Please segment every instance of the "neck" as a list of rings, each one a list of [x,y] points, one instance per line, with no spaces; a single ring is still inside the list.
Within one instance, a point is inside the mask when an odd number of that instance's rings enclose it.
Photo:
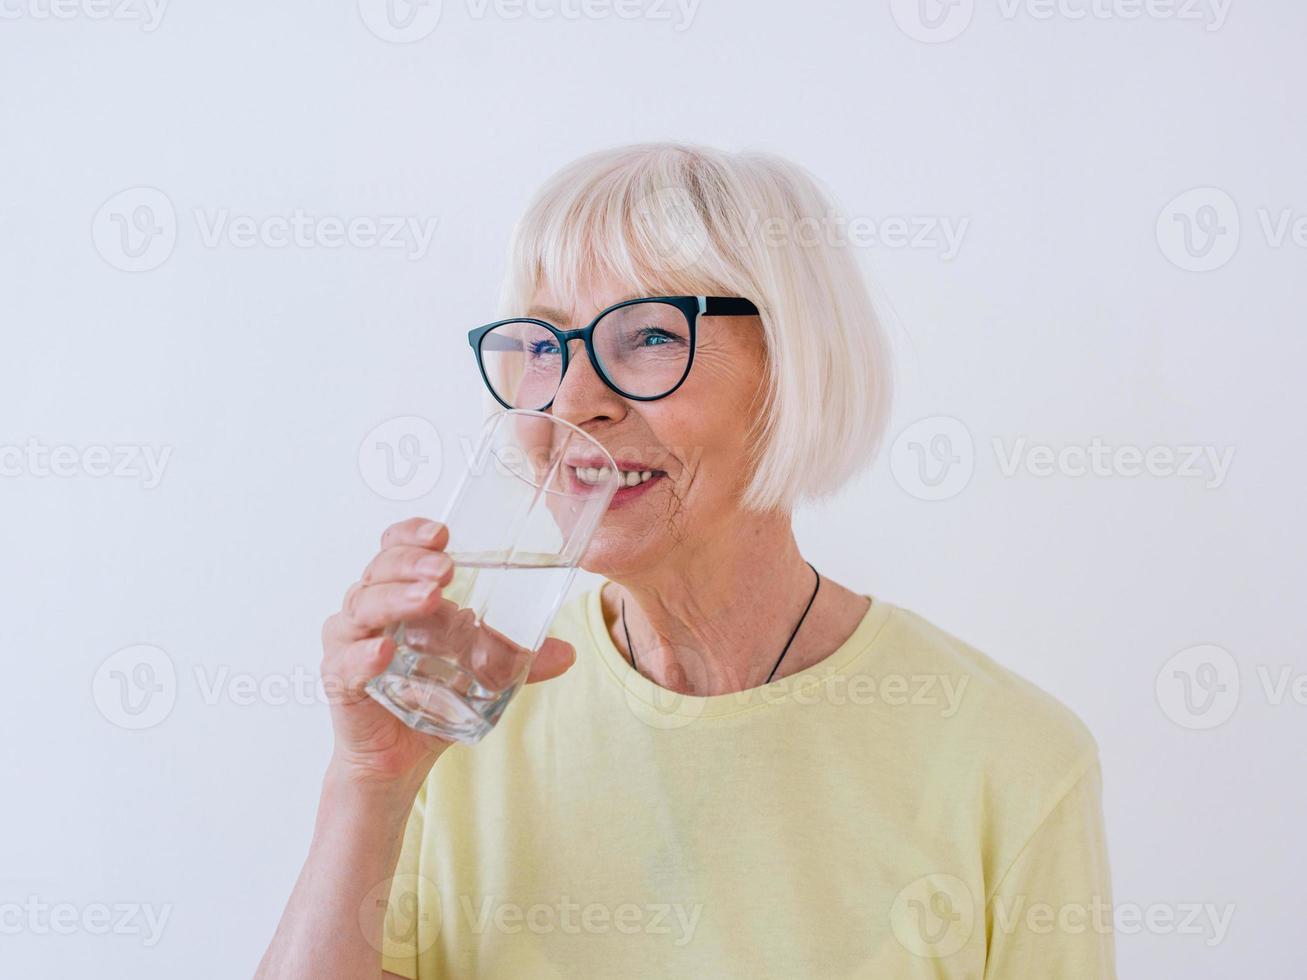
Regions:
[[[640,671],[660,686],[681,693],[705,696],[741,691],[764,683],[813,595],[816,577],[801,555],[787,514],[758,515],[724,522],[719,534],[698,534],[657,565],[613,578],[602,598],[613,641],[629,660],[632,653],[625,640],[628,629]],[[825,631],[812,626],[825,610],[823,585],[774,677],[780,678],[811,663]]]

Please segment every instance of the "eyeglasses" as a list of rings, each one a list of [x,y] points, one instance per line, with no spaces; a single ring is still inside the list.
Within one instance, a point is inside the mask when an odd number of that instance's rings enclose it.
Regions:
[[[580,338],[598,375],[610,389],[631,400],[652,401],[668,396],[686,380],[693,362],[699,316],[757,316],[760,310],[748,299],[728,297],[676,296],[629,300],[606,308],[586,327],[566,332],[546,321],[533,318],[514,318],[487,324],[470,331],[467,339],[475,352],[482,378],[495,399],[506,408],[544,411],[552,404],[569,365],[569,342]]]

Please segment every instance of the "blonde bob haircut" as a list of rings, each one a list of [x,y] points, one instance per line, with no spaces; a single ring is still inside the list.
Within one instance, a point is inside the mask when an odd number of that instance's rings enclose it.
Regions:
[[[885,426],[892,392],[888,342],[851,247],[829,229],[847,227],[815,179],[799,166],[773,155],[673,143],[645,143],[601,151],[576,160],[555,173],[537,193],[514,229],[501,297],[502,317],[524,313],[542,282],[563,296],[575,296],[597,277],[629,282],[637,295],[713,295],[746,297],[760,309],[767,364],[758,407],[749,422],[750,478],[740,505],[751,510],[793,510],[799,502],[827,499],[875,457]]]

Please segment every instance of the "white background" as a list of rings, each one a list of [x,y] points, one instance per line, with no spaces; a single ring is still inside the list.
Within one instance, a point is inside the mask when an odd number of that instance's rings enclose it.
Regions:
[[[1302,969],[1290,946],[1302,923],[1305,706],[1276,685],[1304,675],[1301,425],[1307,242],[1280,221],[1307,217],[1301,101],[1307,10],[1295,0],[1022,3],[902,4],[702,0],[695,6],[540,0],[531,8],[448,0],[396,28],[381,4],[173,3],[155,20],[127,1],[72,0],[52,18],[48,0],[0,0],[0,463],[0,584],[5,682],[0,688],[0,905],[11,903],[0,938],[3,976],[234,977],[253,972],[304,855],[330,736],[325,709],[303,692],[320,659],[318,630],[393,519],[436,510],[450,482],[431,451],[409,488],[440,480],[417,504],[391,498],[377,438],[405,450],[403,416],[428,417],[454,464],[484,409],[464,331],[492,317],[508,230],[535,186],[559,165],[590,149],[656,137],[773,150],[810,167],[866,229],[890,233],[858,247],[892,323],[900,388],[886,454],[835,503],[797,516],[804,554],[828,576],[924,614],[1058,696],[1087,722],[1101,745],[1116,902],[1182,919],[1191,903],[1234,908],[1227,933],[1164,924],[1117,937],[1121,977],[1290,977]],[[1043,476],[1030,447],[1087,447],[1234,452],[1225,476],[1131,472],[1128,456],[1096,474],[1064,465]],[[279,246],[275,218],[435,220],[429,247],[324,242]],[[92,447],[169,454],[163,474],[102,475]],[[158,938],[142,916],[104,936],[94,909],[131,902],[168,913]],[[964,227],[955,255],[927,234],[914,246],[894,239],[894,219]],[[75,923],[57,930],[31,902],[70,906]],[[146,684],[127,713],[119,671]]]

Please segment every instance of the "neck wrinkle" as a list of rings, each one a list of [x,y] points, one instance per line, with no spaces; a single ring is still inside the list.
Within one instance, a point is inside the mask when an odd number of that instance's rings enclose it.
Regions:
[[[631,656],[622,625],[622,604],[640,672],[659,685],[675,692],[703,696],[741,691],[764,683],[812,595],[815,575],[799,551],[789,520],[760,516],[742,528],[735,522],[731,533],[678,554],[676,560],[638,575],[611,579],[600,597],[611,639],[629,663]],[[801,627],[776,678],[795,668],[790,662],[804,635]],[[817,617],[824,593],[820,589],[803,627]]]

